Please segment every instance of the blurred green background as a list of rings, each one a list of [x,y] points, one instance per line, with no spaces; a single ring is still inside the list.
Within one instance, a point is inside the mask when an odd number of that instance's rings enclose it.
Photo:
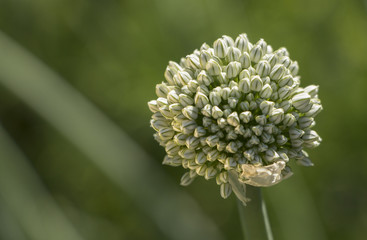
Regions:
[[[149,126],[150,114],[146,102],[155,98],[155,84],[164,80],[163,73],[169,60],[177,61],[199,47],[204,42],[211,44],[217,38],[224,34],[234,37],[246,31],[252,43],[263,37],[275,49],[286,46],[293,59],[299,62],[303,86],[314,84],[320,85],[320,96],[325,110],[318,116],[316,128],[323,140],[319,148],[308,152],[315,165],[311,168],[294,167],[295,176],[286,181],[264,191],[275,239],[364,239],[367,234],[367,119],[367,1],[359,0],[260,1],[250,0],[186,0],[125,0],[52,0],[0,0],[0,120],[2,128],[0,138],[0,239],[188,239],[242,239],[235,197],[223,200],[214,181],[197,180],[187,188],[180,187],[178,182],[184,169],[160,166],[165,152],[152,138],[153,131]]]

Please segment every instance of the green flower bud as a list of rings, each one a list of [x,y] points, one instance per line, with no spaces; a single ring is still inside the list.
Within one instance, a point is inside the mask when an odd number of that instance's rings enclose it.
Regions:
[[[288,139],[283,135],[278,135],[276,139],[276,142],[280,145],[285,145],[283,144],[287,143]]]
[[[218,76],[221,72],[221,68],[220,64],[216,61],[212,59],[211,59],[207,62],[206,67],[206,69],[209,75],[216,76]]]
[[[152,100],[148,102],[148,106],[150,110],[150,111],[154,113],[159,111],[159,106],[158,108],[157,102],[156,100]]]
[[[257,92],[261,91],[261,90],[263,86],[263,84],[261,78],[258,76],[253,76],[252,78],[251,76],[250,83],[250,89],[255,92]]]
[[[245,123],[251,122],[250,121],[252,118],[252,113],[249,111],[244,111],[246,112],[242,112],[239,117],[241,121],[243,121]]]
[[[190,54],[192,55],[189,55],[185,58],[187,58],[187,63],[191,68],[196,69],[200,69],[201,67],[199,57],[194,54]]]
[[[182,110],[183,106],[178,103],[174,103],[174,104],[169,105],[169,109],[170,111],[173,115],[180,114]]]
[[[246,35],[244,34],[242,34],[236,38],[234,46],[238,48],[241,52],[243,52],[247,51],[248,44],[249,42]]]
[[[168,155],[173,156],[175,156],[180,150],[182,148],[173,141],[168,141],[165,147],[165,149]]]
[[[281,79],[281,78],[284,74],[286,69],[285,68],[282,64],[276,64],[272,69],[270,74],[270,78],[273,80],[277,80]]]
[[[313,104],[312,108],[307,112],[305,114],[306,117],[314,117],[321,112],[322,108],[322,106],[318,104]]]
[[[185,94],[179,94],[179,103],[184,107],[191,105],[195,102],[194,101],[192,98]]]
[[[189,119],[193,120],[197,119],[198,115],[198,108],[197,108],[193,106],[186,106],[186,107],[182,109],[182,111],[183,115]]]
[[[167,100],[168,104],[178,103],[179,101],[179,97],[175,91],[173,90],[172,90],[168,92],[167,96]]]
[[[230,47],[234,46],[234,41],[230,36],[224,35],[223,34],[222,38],[226,43],[228,47]]]
[[[283,123],[285,126],[290,127],[296,122],[296,118],[292,115],[293,114],[287,113],[284,118]]]
[[[292,140],[298,139],[303,136],[304,132],[304,131],[301,130],[296,128],[291,128],[289,131],[289,135]]]
[[[259,62],[263,55],[263,51],[261,46],[255,45],[250,51],[250,58],[252,62],[257,63]]]
[[[270,73],[271,67],[268,61],[264,60],[263,60],[259,61],[259,62],[256,67],[256,71],[260,77],[264,77],[269,75]]]
[[[269,120],[275,124],[279,124],[282,120],[283,122],[284,116],[284,110],[280,108],[281,109],[277,108],[279,109],[274,109],[270,114]]]
[[[279,80],[278,85],[281,87],[288,86],[292,86],[294,82],[293,79],[294,78],[290,75],[286,75],[284,76]]]
[[[197,126],[196,122],[192,120],[186,120],[182,121],[182,132],[185,134],[192,134],[195,130],[195,129]]]
[[[196,155],[195,149],[189,149],[185,148],[181,150],[178,153],[182,158],[187,159],[194,159]]]
[[[215,119],[217,119],[223,116],[223,112],[219,107],[215,106],[212,108],[212,117]]]
[[[210,103],[215,106],[218,106],[221,102],[222,100],[220,94],[217,92],[210,92],[209,99],[210,99]]]
[[[202,108],[209,103],[209,100],[207,96],[200,92],[197,92],[195,96],[195,101],[196,107],[201,108]]]
[[[222,97],[223,100],[227,100],[230,94],[230,90],[231,92],[230,88],[226,87],[224,88],[222,88],[220,93]]]
[[[186,172],[181,178],[180,183],[180,185],[184,186],[188,186],[189,185],[193,182],[195,178],[194,178],[190,176],[190,172]]]
[[[288,56],[284,56],[280,58],[280,63],[282,64],[287,68],[290,66],[291,62],[290,58]]]
[[[270,98],[270,97],[272,94],[272,89],[270,85],[269,84],[265,84],[262,88],[260,92],[260,97],[266,99]]]
[[[250,79],[251,75],[248,69],[244,69],[244,70],[240,72],[239,77],[239,79],[244,79],[245,78]]]
[[[292,105],[298,110],[302,112],[306,112],[310,110],[312,106],[311,101],[310,103],[311,97],[309,94],[305,93],[301,93],[296,95],[292,98]]]
[[[259,115],[255,117],[255,121],[259,124],[261,125],[265,125],[267,121],[267,119],[265,115]]]
[[[185,142],[187,148],[190,149],[194,149],[194,150],[199,146],[200,142],[201,141],[197,138],[193,136],[191,136],[187,138]]]
[[[239,61],[241,64],[242,68],[247,68],[251,66],[251,60],[250,55],[246,52],[244,52],[239,59]]]
[[[211,166],[206,169],[205,174],[204,176],[206,180],[208,180],[212,178],[214,178],[217,173],[217,169],[216,169],[212,166]]]
[[[295,61],[291,63],[288,69],[289,69],[289,70],[292,75],[292,76],[296,76],[298,74],[299,68],[298,63],[299,62]]]
[[[261,110],[263,114],[268,115],[271,111],[272,113],[275,103],[270,101],[264,101],[262,102],[261,102],[260,106],[260,110]]]
[[[214,52],[214,54],[220,58],[224,58],[227,55],[228,51],[228,46],[225,40],[221,39],[217,39],[213,44]]]
[[[206,135],[206,131],[204,127],[200,126],[198,126],[194,131],[194,136],[198,138],[199,138]]]
[[[241,55],[241,51],[238,48],[234,47],[229,47],[227,57],[227,61],[232,62],[232,61],[236,61],[238,62]]]
[[[254,132],[256,136],[260,136],[261,135],[263,131],[263,127],[259,125],[255,125],[257,126],[254,126],[251,128],[253,132]]]
[[[199,165],[201,165],[205,163],[207,159],[206,160],[206,155],[202,152],[200,152],[196,154],[195,158],[195,162]]]
[[[231,125],[235,127],[239,125],[240,124],[240,120],[238,116],[237,112],[234,112],[230,114],[227,119],[227,122]]]
[[[313,126],[314,122],[314,119],[311,117],[300,117],[298,120],[298,124],[301,129],[307,129]]]
[[[202,50],[200,53],[199,59],[201,66],[201,68],[205,69],[206,67],[206,65],[208,62],[212,57],[209,51],[207,50]]]
[[[230,62],[227,66],[225,70],[226,70],[226,76],[230,79],[235,78],[239,73],[241,69],[241,63],[234,61],[235,62]]]

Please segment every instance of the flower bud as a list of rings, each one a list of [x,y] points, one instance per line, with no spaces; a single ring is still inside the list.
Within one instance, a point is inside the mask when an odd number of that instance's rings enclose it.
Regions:
[[[314,119],[311,117],[300,117],[298,120],[298,124],[301,129],[306,129],[312,127],[314,123]]]
[[[226,43],[228,47],[233,47],[234,45],[234,41],[230,36],[224,35],[223,34],[222,38]]]
[[[250,109],[249,106],[249,102],[245,101],[244,101],[240,103],[239,106],[242,111],[248,111]]]
[[[288,86],[285,86],[283,87],[278,90],[279,98],[280,99],[286,99],[290,96],[292,89],[292,88]]]
[[[307,130],[306,132],[305,130],[305,134],[302,137],[303,140],[307,142],[311,142],[316,141],[320,139],[319,135],[313,130]]]
[[[156,100],[152,100],[148,102],[148,106],[150,110],[150,111],[154,113],[159,111],[159,106],[158,108],[157,102]]]
[[[212,59],[211,59],[207,62],[206,67],[206,69],[208,74],[214,76],[218,76],[221,72],[221,68],[219,63]]]
[[[190,176],[190,172],[186,172],[181,178],[180,183],[180,185],[184,186],[188,186],[189,185],[193,182],[195,178],[193,178]]]
[[[217,92],[210,92],[209,98],[212,105],[217,106],[221,103],[222,100],[220,94]]]
[[[223,112],[219,107],[215,106],[212,108],[212,117],[215,119],[217,119],[223,116]]]
[[[186,120],[182,121],[182,132],[185,134],[192,134],[195,130],[195,129],[197,126],[196,122],[192,120]]]
[[[281,64],[276,64],[272,69],[270,74],[270,78],[273,80],[277,80],[281,79],[282,75],[283,76],[285,72],[285,67]]]
[[[239,61],[241,64],[242,68],[246,69],[246,68],[250,67],[251,63],[251,59],[249,54],[246,52],[244,52],[239,59]]]
[[[234,158],[233,157],[230,157],[226,158],[224,166],[225,169],[228,170],[234,169],[237,165],[237,164]]]
[[[314,117],[319,113],[321,112],[322,108],[322,106],[318,104],[313,104],[312,108],[307,112],[305,114],[306,117]]]
[[[267,121],[267,120],[265,115],[259,115],[255,117],[255,121],[259,124],[261,125],[265,125]]]
[[[240,124],[240,120],[238,116],[237,112],[234,112],[230,114],[227,119],[227,122],[231,125],[235,127],[239,125]]]
[[[194,101],[192,98],[185,94],[179,94],[179,103],[184,107],[191,105],[195,102]]]
[[[285,126],[290,127],[296,122],[296,118],[292,115],[293,114],[287,113],[284,118],[283,123]]]
[[[201,141],[197,138],[193,136],[191,136],[187,138],[185,142],[186,145],[188,149],[195,149],[199,146],[200,142]]]
[[[195,162],[199,165],[201,165],[205,163],[207,159],[206,158],[205,154],[202,152],[200,152],[196,154],[195,158]]]
[[[230,90],[231,92],[230,88],[226,87],[224,88],[222,88],[220,93],[222,97],[223,100],[227,100],[230,94]]]
[[[228,51],[227,57],[227,61],[232,62],[232,61],[236,61],[238,62],[241,55],[241,51],[238,48],[234,47],[230,47]]]
[[[287,68],[290,66],[291,62],[290,58],[288,56],[284,56],[280,58],[280,63],[282,64]]]
[[[284,116],[284,110],[280,108],[276,109],[274,109],[270,114],[269,120],[275,124],[278,124],[283,120]]]
[[[204,127],[200,126],[198,126],[194,131],[194,136],[198,138],[199,138],[206,135],[206,131]]]
[[[162,164],[172,166],[174,167],[181,166],[182,162],[182,159],[178,156],[170,157],[166,155],[163,160]]]
[[[201,112],[204,116],[208,117],[211,117],[212,107],[210,104],[205,105],[201,110]]]
[[[191,79],[191,77],[189,73],[185,71],[179,71],[176,75],[181,85],[185,85],[188,84],[188,83]]]
[[[266,99],[270,98],[270,97],[272,94],[272,89],[270,85],[269,84],[265,84],[262,88],[260,92],[260,97]]]
[[[235,78],[239,73],[241,69],[241,63],[234,61],[235,62],[231,62],[227,65],[226,70],[227,77],[230,79]]]
[[[250,80],[248,78],[244,78],[240,80],[239,85],[239,90],[244,93],[248,93],[251,91],[250,84]]]
[[[256,136],[260,136],[261,135],[263,131],[263,127],[259,125],[255,125],[257,126],[254,126],[251,128],[253,132],[254,132]]]
[[[196,173],[200,176],[204,176],[207,169],[208,168],[206,164],[204,164],[202,165],[196,169]]]
[[[234,46],[238,48],[241,52],[243,52],[247,51],[248,44],[249,42],[246,35],[244,34],[242,34],[236,38]]]
[[[200,53],[199,59],[201,66],[201,68],[205,69],[206,67],[206,65],[208,62],[212,57],[209,51],[207,50],[202,50]]]
[[[215,147],[216,145],[219,141],[220,140],[218,136],[216,135],[210,135],[212,136],[208,136],[206,139],[206,143],[207,143],[209,147]]]
[[[303,136],[304,132],[304,131],[301,130],[296,128],[291,128],[289,131],[289,135],[292,140],[298,139]]]
[[[292,98],[292,104],[295,108],[301,112],[306,112],[305,110],[309,111],[311,109],[309,109],[311,98],[311,96],[306,93],[300,93],[296,95]]]
[[[272,149],[268,149],[265,153],[264,157],[265,159],[266,160],[270,162],[272,162],[280,158],[279,154],[275,151]]]
[[[252,62],[257,63],[259,62],[263,55],[263,51],[261,46],[255,45],[250,51],[250,58]]]
[[[230,153],[236,153],[238,150],[238,148],[235,142],[234,143],[233,141],[229,143],[226,147],[226,151]]]
[[[174,115],[180,114],[182,110],[183,106],[178,103],[174,103],[174,104],[169,105],[169,111]]]
[[[238,99],[233,97],[229,97],[231,98],[228,98],[228,105],[231,107],[229,108],[235,109],[237,105],[238,101]]]
[[[281,87],[288,86],[292,86],[294,82],[293,79],[294,78],[290,75],[286,75],[284,76],[279,80],[278,85]]]
[[[256,67],[256,71],[260,77],[264,77],[269,75],[271,68],[270,64],[266,60],[263,60],[259,61],[259,62]]]
[[[212,162],[216,160],[219,155],[219,152],[215,149],[210,150],[207,154],[207,160],[212,161]]]
[[[261,78],[258,76],[253,76],[252,78],[251,76],[250,85],[250,89],[253,91],[257,92],[261,91],[261,90],[263,86],[263,84]]]
[[[180,150],[182,148],[173,141],[168,141],[165,147],[166,153],[171,156],[175,156]]]
[[[196,155],[195,149],[189,149],[185,148],[181,150],[178,153],[182,158],[187,159],[194,159],[194,158]]]
[[[252,113],[249,111],[244,111],[246,112],[242,112],[239,117],[244,123],[246,123],[250,122],[250,121],[252,118]]]
[[[207,168],[205,172],[205,176],[204,174],[205,179],[209,180],[210,179],[214,177],[215,177],[216,173],[217,175],[217,170],[213,167],[215,166],[211,166]]]
[[[173,90],[172,90],[168,92],[167,97],[167,101],[169,104],[178,103],[179,101],[179,97],[175,91]]]
[[[278,135],[276,139],[277,144],[282,145],[283,145],[289,140],[283,135]]]
[[[217,39],[213,44],[214,52],[214,54],[220,58],[224,58],[227,55],[228,51],[228,46],[225,40],[221,39]]]
[[[274,107],[275,103],[270,101],[263,101],[262,103],[261,101],[260,108],[263,114],[267,115],[272,112]]]
[[[319,88],[319,86],[313,85],[309,85],[311,86],[306,86],[308,87],[304,88],[304,92],[308,93],[312,98],[315,98],[317,96]]]
[[[250,79],[251,75],[248,69],[245,69],[241,71],[239,75],[239,79],[247,78]]]
[[[298,74],[299,68],[298,63],[299,62],[295,61],[291,63],[288,69],[289,69],[289,70],[292,75],[292,76],[296,76]]]
[[[207,96],[200,92],[197,92],[195,96],[195,104],[198,108],[202,108],[209,103],[209,100]]]

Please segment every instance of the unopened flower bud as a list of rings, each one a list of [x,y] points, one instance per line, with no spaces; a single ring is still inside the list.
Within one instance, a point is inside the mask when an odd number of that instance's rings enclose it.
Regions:
[[[242,68],[246,68],[250,67],[251,63],[251,59],[249,54],[246,52],[244,52],[239,59],[239,61],[241,64]]]
[[[207,62],[206,67],[206,69],[209,75],[216,76],[218,76],[221,72],[221,67],[218,62],[212,59],[211,59]]]
[[[261,78],[258,76],[253,76],[250,81],[250,89],[253,91],[257,92],[261,91],[261,90],[263,86],[263,84]]]
[[[234,46],[238,48],[241,52],[243,52],[247,51],[248,43],[249,42],[246,35],[244,34],[242,34],[236,38]]]
[[[259,62],[263,55],[263,51],[261,46],[256,45],[251,49],[250,54],[250,58],[252,62],[257,63]]]
[[[285,72],[285,67],[281,64],[276,64],[272,69],[270,74],[270,78],[273,80],[277,80],[281,79],[282,75],[283,76]]]
[[[238,48],[234,47],[230,47],[228,51],[227,58],[227,59],[229,62],[236,61],[238,62],[241,55],[241,51]]]
[[[220,94],[217,92],[210,92],[209,98],[212,105],[217,106],[221,103],[222,100]]]
[[[252,118],[252,113],[249,111],[244,111],[246,112],[242,112],[239,117],[241,121],[243,121],[245,123],[251,122],[250,121]]]
[[[227,55],[228,51],[228,46],[224,39],[218,39],[213,43],[214,53],[214,54],[220,58],[223,58]]]
[[[278,124],[283,120],[284,116],[284,110],[280,108],[276,109],[274,109],[270,114],[269,120],[275,124]]]
[[[266,99],[270,98],[270,97],[272,94],[272,89],[270,85],[269,84],[265,84],[262,88],[260,92],[260,97]]]
[[[259,62],[256,67],[256,71],[259,75],[260,77],[264,77],[269,75],[270,73],[271,67],[267,60],[262,60],[260,61]]]

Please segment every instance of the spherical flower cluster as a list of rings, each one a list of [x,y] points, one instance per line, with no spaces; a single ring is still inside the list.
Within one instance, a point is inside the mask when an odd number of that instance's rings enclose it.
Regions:
[[[290,60],[288,51],[283,47],[275,51],[262,38],[255,44],[250,43],[246,34],[241,34],[234,40],[227,35],[215,40],[212,47],[205,43],[191,54],[181,59],[180,64],[170,61],[164,74],[166,81],[156,85],[157,99],[148,103],[150,109],[153,113],[151,124],[155,131],[155,139],[164,147],[167,154],[162,163],[172,166],[181,166],[188,170],[181,179],[181,184],[187,186],[198,176],[202,176],[206,179],[216,178],[222,198],[226,198],[231,194],[233,186],[228,175],[235,176],[239,183],[262,187],[274,185],[292,174],[288,164],[291,159],[302,165],[307,166],[313,165],[304,148],[314,148],[320,144],[321,138],[312,128],[315,124],[314,117],[323,109],[318,98],[318,86],[300,87],[300,79],[298,75],[298,62]]]

